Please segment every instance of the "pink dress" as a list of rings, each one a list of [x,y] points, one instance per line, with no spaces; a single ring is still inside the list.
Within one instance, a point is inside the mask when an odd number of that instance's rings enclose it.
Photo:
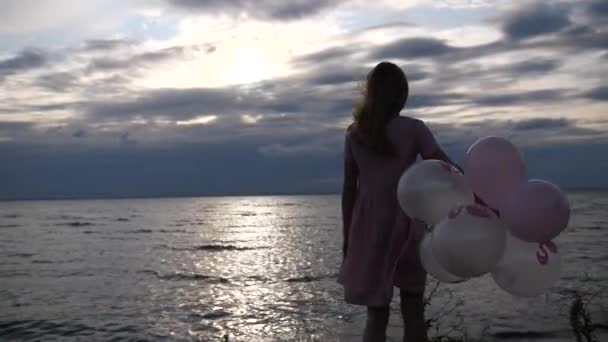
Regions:
[[[403,172],[414,163],[419,155],[423,157],[431,155],[439,148],[431,132],[421,120],[400,116],[389,122],[387,126],[387,135],[397,150],[398,158],[387,158],[378,155],[366,147],[354,141],[350,132],[347,132],[345,142],[345,158],[355,162],[359,170],[357,194],[349,234],[348,251],[340,270],[338,281],[344,287],[346,303],[370,306],[387,306],[392,298],[394,285],[408,292],[419,293],[425,290],[426,275],[418,256],[418,247],[424,233],[425,226],[420,222],[412,220],[401,210],[397,200],[397,184]]]

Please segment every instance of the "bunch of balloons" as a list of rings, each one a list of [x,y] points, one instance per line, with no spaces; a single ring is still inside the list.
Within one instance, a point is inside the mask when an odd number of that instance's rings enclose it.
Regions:
[[[487,137],[479,140],[471,146],[467,152],[464,173],[449,163],[437,160],[426,160],[410,167],[400,179],[397,192],[399,202],[405,213],[412,218],[425,222],[430,228],[420,246],[420,258],[427,272],[442,282],[455,283],[490,273],[497,285],[505,291],[518,296],[535,296],[543,293],[559,279],[561,270],[561,256],[553,240],[567,227],[570,215],[569,201],[557,186],[542,180],[527,180],[526,167],[521,153],[510,141],[497,137]]]

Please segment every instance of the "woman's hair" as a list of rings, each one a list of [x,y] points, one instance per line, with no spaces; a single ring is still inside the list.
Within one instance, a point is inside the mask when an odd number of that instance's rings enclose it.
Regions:
[[[354,138],[360,143],[370,148],[379,154],[384,155],[390,155],[394,153],[394,149],[386,134],[386,126],[389,121],[399,115],[407,100],[409,91],[407,79],[403,71],[395,64],[388,62],[382,62],[375,66],[368,75],[362,90],[363,97],[361,102],[356,106],[353,113],[354,123],[352,127],[354,131]]]

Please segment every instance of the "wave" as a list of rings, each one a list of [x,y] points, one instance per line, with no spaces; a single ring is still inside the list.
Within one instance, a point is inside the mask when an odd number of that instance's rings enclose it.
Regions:
[[[115,220],[118,222],[126,222],[131,221],[127,218],[124,218],[120,217]]]
[[[157,231],[160,233],[193,233],[183,229],[179,229],[171,230],[161,229]]]
[[[92,226],[96,224],[93,224],[95,223],[83,221],[85,222],[77,221],[74,221],[72,222],[59,223],[54,226],[60,226],[79,227]]]
[[[289,278],[284,281],[288,282],[311,282],[323,280],[337,277],[337,274],[328,274],[326,275],[312,276],[308,275],[299,277]]]
[[[121,231],[121,233],[126,234],[141,234],[160,233],[188,233],[188,231],[181,229],[171,230],[161,229],[157,230],[147,229],[139,229],[135,230],[127,230]]]
[[[4,218],[8,218],[12,219],[21,217],[21,215],[17,214],[7,214],[2,216]]]
[[[542,339],[555,338],[556,334],[553,332],[531,331],[507,331],[503,332],[497,332],[490,335],[498,339],[511,340],[515,340],[519,341],[523,339]]]
[[[33,256],[37,254],[33,253],[21,253],[18,252],[14,253],[9,253],[5,256],[10,257],[15,257],[28,258]]]
[[[81,232],[84,234],[100,234],[104,233],[102,231],[86,230]]]
[[[263,276],[253,275],[255,276],[250,276],[246,278],[249,280],[253,280],[263,282],[268,282],[272,280],[268,278]]]
[[[0,269],[0,278],[9,278],[23,276],[30,276],[31,274],[27,272],[15,270],[11,270],[1,271]]]
[[[0,224],[0,228],[15,228],[20,227],[19,225],[15,224]]]
[[[210,311],[197,314],[198,317],[211,320],[222,318],[229,316],[231,316],[231,313],[222,309],[216,309]]]
[[[169,246],[165,244],[161,244],[157,246],[160,248],[175,250],[178,251],[209,251],[213,252],[228,251],[244,251],[261,249],[265,249],[270,248],[265,246],[257,247],[244,247],[232,245],[202,245],[187,247],[173,246]]]
[[[74,258],[76,259],[58,260],[54,260],[56,261],[51,260],[41,259],[36,259],[31,261],[32,264],[60,264],[73,263],[82,262],[85,260],[81,258]]]
[[[156,276],[158,279],[163,280],[179,281],[182,280],[205,280],[212,283],[231,283],[228,279],[222,277],[216,276],[211,276],[203,274],[192,272],[186,272],[162,273],[158,271],[150,270],[141,270],[136,273],[143,274],[150,274]]]
[[[90,336],[95,330],[94,328],[80,323],[74,323],[63,321],[56,322],[45,320],[18,320],[14,321],[0,321],[0,337],[8,338],[10,340],[20,340],[37,339],[41,338],[48,339],[55,336],[65,337],[78,336]]]

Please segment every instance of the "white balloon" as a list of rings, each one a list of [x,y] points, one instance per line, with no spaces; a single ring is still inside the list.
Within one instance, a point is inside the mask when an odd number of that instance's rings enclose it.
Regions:
[[[459,205],[474,203],[474,195],[463,174],[453,166],[448,163],[437,160],[425,160],[412,166],[404,172],[399,182],[397,192],[398,200],[403,211],[409,216],[420,220],[430,225],[434,225],[440,222],[448,213],[451,209]]]
[[[474,204],[454,208],[445,220],[435,227],[433,232],[432,247],[433,253],[441,266],[448,272],[460,277],[468,278],[480,276],[494,269],[504,252],[507,228],[490,209]]]
[[[492,272],[492,276],[497,285],[508,293],[518,296],[528,297],[539,295],[545,292],[559,280],[561,272],[562,261],[561,256],[556,245],[551,241],[540,243],[532,243],[523,241],[508,233],[507,240],[504,254],[496,267]]]
[[[448,272],[438,263],[433,254],[431,245],[432,241],[432,233],[428,233],[423,239],[420,245],[420,250],[419,250],[421,262],[427,273],[434,277],[436,279],[442,282],[449,283],[456,283],[461,282],[465,280],[464,278],[458,277]]]

